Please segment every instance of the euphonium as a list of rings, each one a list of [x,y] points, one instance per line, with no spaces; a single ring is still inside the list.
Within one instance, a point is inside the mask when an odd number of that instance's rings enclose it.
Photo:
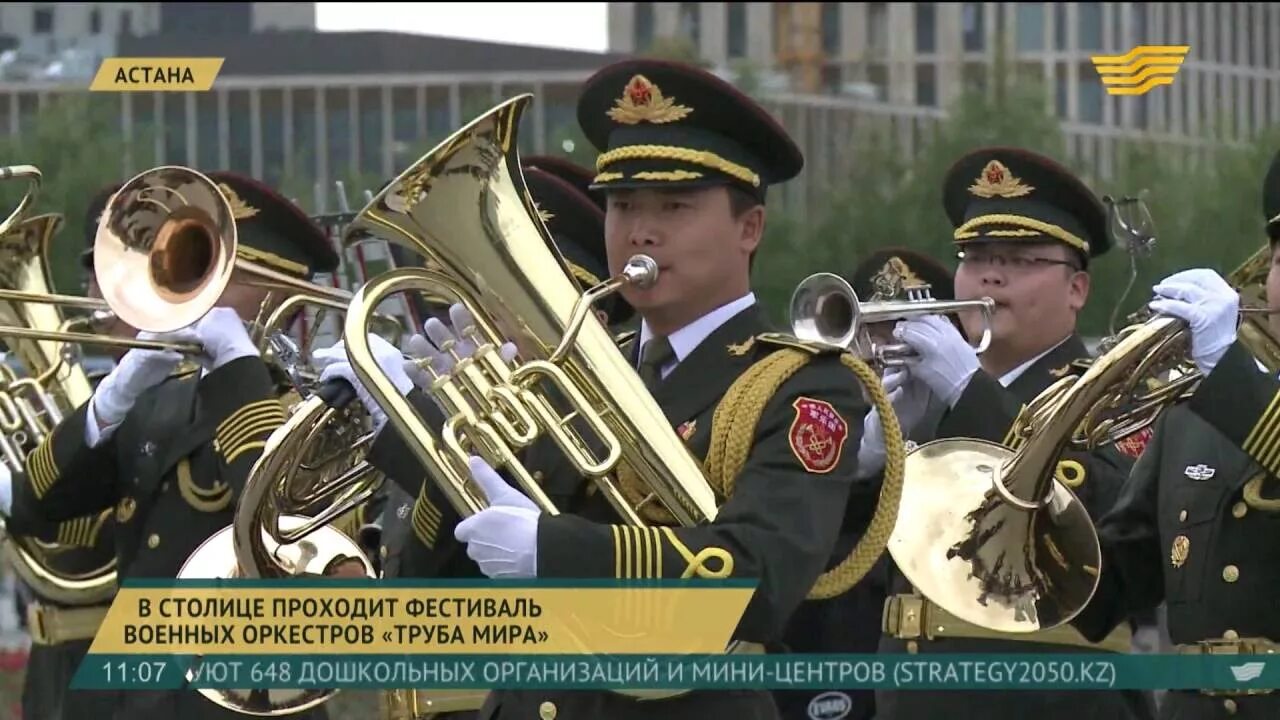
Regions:
[[[63,418],[91,396],[92,388],[82,367],[65,354],[65,348],[58,343],[19,338],[6,340],[8,347],[20,360],[26,376],[0,364],[0,461],[16,471],[24,471],[26,458]],[[93,604],[111,597],[117,589],[115,554],[94,567],[74,565],[59,545],[9,533],[0,518],[3,551],[19,575],[42,597],[66,604]],[[20,220],[11,215],[4,225],[7,231],[0,235],[0,290],[9,289],[24,293],[49,294],[51,283],[46,263],[52,240],[62,223],[61,215],[47,214]],[[28,329],[56,329],[70,326],[56,307],[6,302],[0,297],[0,322]],[[30,204],[28,200],[20,205],[20,210]]]
[[[908,363],[915,355],[910,346],[903,344],[877,345],[871,337],[868,325],[936,314],[955,314],[966,311],[979,311],[983,316],[983,332],[975,352],[982,353],[989,347],[991,337],[991,316],[994,310],[994,301],[989,298],[971,301],[933,300],[928,284],[914,286],[905,284],[903,277],[877,278],[887,283],[885,297],[906,297],[899,300],[885,300],[861,301],[849,283],[838,275],[830,273],[816,273],[802,280],[793,293],[789,313],[793,334],[801,339],[823,343],[852,351],[862,358],[883,367],[899,366]]]
[[[518,121],[532,98],[526,94],[500,104],[450,137],[394,179],[359,214],[344,234],[347,244],[375,236],[407,247],[424,257],[424,267],[398,269],[372,279],[354,295],[343,336],[354,370],[418,459],[464,518],[486,505],[467,470],[467,457],[474,453],[510,472],[527,495],[547,513],[559,513],[515,454],[539,437],[549,435],[583,476],[592,478],[626,523],[644,524],[613,481],[613,475],[624,462],[681,523],[690,525],[713,520],[719,508],[699,464],[671,426],[609,334],[590,310],[590,304],[629,283],[648,283],[657,277],[656,263],[643,255],[632,259],[622,273],[581,296],[545,227],[530,206],[519,168],[516,141]],[[388,295],[405,291],[427,292],[446,303],[461,302],[471,311],[476,327],[456,329],[476,342],[477,351],[446,375],[437,375],[430,389],[450,418],[437,438],[377,366],[367,339],[369,313]],[[545,382],[561,393],[593,437],[583,437],[553,405],[550,394],[538,390]],[[515,343],[524,359],[513,367],[497,354],[505,339]]]

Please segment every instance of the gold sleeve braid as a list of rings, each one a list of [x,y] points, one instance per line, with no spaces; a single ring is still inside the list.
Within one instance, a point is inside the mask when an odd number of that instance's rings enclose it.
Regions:
[[[86,516],[59,523],[57,533],[57,544],[62,545],[86,548],[90,548],[95,545],[99,533],[107,517],[113,513],[115,509],[109,509],[95,516]]]
[[[737,380],[717,408],[713,421],[711,445],[706,464],[707,475],[714,488],[726,498],[732,494],[734,481],[745,465],[751,450],[756,428],[765,406],[782,384],[806,364],[813,355],[799,350],[784,348],[770,354]],[[872,369],[852,354],[843,353],[841,359],[867,390],[883,424],[886,443],[886,461],[881,489],[876,509],[866,531],[848,557],[818,578],[807,598],[813,600],[833,598],[846,592],[862,579],[884,552],[896,521],[901,492],[905,460],[905,446],[897,419],[882,385]]]
[[[29,479],[36,498],[41,499],[55,483],[59,474],[54,458],[52,445],[55,433],[50,433],[28,457],[26,461],[26,473]]]
[[[244,405],[220,423],[215,431],[214,449],[224,457],[226,464],[234,462],[237,457],[246,452],[265,447],[265,437],[283,424],[286,418],[284,409],[279,399],[269,398]]]

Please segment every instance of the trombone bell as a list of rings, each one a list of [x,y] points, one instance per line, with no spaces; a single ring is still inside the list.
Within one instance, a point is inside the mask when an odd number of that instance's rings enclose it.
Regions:
[[[859,357],[886,367],[905,365],[917,356],[907,344],[879,345],[870,337],[869,325],[937,314],[954,314],[968,310],[978,310],[983,314],[984,328],[976,353],[982,354],[990,345],[994,302],[990,297],[972,301],[941,301],[932,299],[927,286],[905,287],[906,300],[862,302],[846,279],[831,273],[816,273],[804,279],[793,292],[790,307],[792,334],[801,339],[854,351]]]

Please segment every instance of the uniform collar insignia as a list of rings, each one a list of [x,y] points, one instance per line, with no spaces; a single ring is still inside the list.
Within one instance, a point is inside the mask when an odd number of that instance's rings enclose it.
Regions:
[[[232,210],[233,216],[236,220],[246,219],[257,214],[259,210],[249,205],[242,200],[234,190],[225,183],[219,183],[218,186],[225,196]]]
[[[692,108],[676,104],[674,98],[665,98],[660,88],[642,75],[635,75],[628,83],[621,97],[615,101],[615,107],[608,111],[608,116],[617,123],[628,125],[634,125],[644,122],[662,124],[681,120],[692,112]]]
[[[1011,172],[1007,166],[997,160],[991,160],[986,165],[975,182],[969,189],[973,195],[984,198],[1000,197],[1005,198],[1015,198],[1027,195],[1035,188],[1024,183]]]
[[[747,354],[754,345],[756,338],[752,336],[742,343],[730,343],[727,348],[729,354],[736,356],[742,356]]]
[[[535,208],[540,219],[545,223],[550,222],[555,216],[555,215],[542,209],[535,201],[534,204]]]
[[[1053,377],[1061,378],[1067,375],[1070,371],[1072,367],[1072,363],[1068,363],[1060,368],[1050,369],[1049,372]]]

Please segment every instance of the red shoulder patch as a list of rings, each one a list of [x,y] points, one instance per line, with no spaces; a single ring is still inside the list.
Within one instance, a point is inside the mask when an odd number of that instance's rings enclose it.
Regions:
[[[837,466],[848,434],[848,424],[830,403],[802,396],[793,403],[796,413],[789,432],[789,443],[794,455],[809,472],[823,474],[829,472]]]
[[[1140,457],[1152,436],[1153,432],[1149,426],[1130,434],[1119,440],[1115,443],[1117,450],[1129,457],[1136,459]]]

